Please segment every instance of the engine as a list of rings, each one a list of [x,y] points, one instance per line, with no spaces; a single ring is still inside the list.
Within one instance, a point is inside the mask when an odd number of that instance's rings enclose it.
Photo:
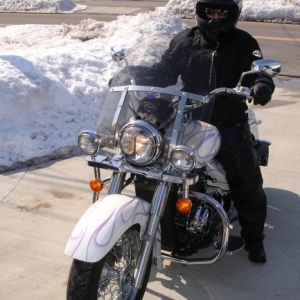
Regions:
[[[163,249],[172,249],[173,254],[184,257],[190,256],[198,252],[198,250],[211,246],[217,249],[216,237],[221,234],[222,228],[220,228],[221,218],[213,206],[205,201],[194,196],[190,196],[189,198],[192,202],[192,210],[187,215],[174,210],[174,201],[169,201],[162,221],[171,222],[167,224],[173,224],[173,228],[162,226],[162,239]],[[199,176],[199,181],[190,187],[191,195],[195,195],[198,193],[208,193],[223,206],[224,210],[229,211],[231,207],[231,200],[230,195],[219,193],[217,189],[213,189],[207,186],[207,181],[208,179],[204,168],[196,169],[192,172],[197,172]],[[181,193],[180,189],[176,191],[180,197]]]

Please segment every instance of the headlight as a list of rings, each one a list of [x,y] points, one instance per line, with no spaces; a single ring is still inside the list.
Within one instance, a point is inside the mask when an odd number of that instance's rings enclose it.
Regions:
[[[120,146],[121,150],[125,157],[128,161],[134,164],[141,165],[146,165],[151,163],[157,159],[161,153],[162,145],[162,138],[160,134],[157,129],[146,122],[139,120],[130,123],[124,126],[121,131],[120,138]]]
[[[99,145],[100,137],[97,133],[89,131],[84,131],[80,133],[78,137],[78,145],[80,149],[84,154],[89,155],[93,155],[97,153],[99,148]]]
[[[180,145],[175,147],[171,153],[171,157],[170,155],[172,165],[178,170],[182,172],[188,172],[194,168],[195,162],[195,155],[194,151],[190,147],[182,145]]]

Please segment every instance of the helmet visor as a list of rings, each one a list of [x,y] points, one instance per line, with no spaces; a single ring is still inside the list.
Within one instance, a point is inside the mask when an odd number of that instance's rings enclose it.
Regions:
[[[196,13],[198,17],[208,20],[208,19],[223,18],[231,17],[233,15],[234,7],[226,5],[210,4],[203,4],[198,3],[196,6]]]
[[[224,18],[228,17],[229,13],[229,10],[227,9],[222,9],[218,8],[216,9],[208,7],[207,6],[204,10],[207,17],[210,18],[215,19]]]

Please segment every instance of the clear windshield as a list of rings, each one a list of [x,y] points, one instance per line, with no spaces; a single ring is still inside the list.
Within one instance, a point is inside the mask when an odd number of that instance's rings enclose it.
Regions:
[[[152,84],[147,85],[147,78],[145,70],[151,70],[159,64],[164,53],[168,47],[171,37],[160,35],[154,35],[144,39],[133,47],[126,55],[126,59],[120,59],[118,71],[109,84],[111,88],[107,96],[98,121],[97,130],[101,137],[106,137],[108,147],[117,147],[120,130],[129,122],[133,120],[144,120],[159,129],[163,134],[165,140],[164,145],[180,143],[181,134],[185,124],[187,124],[192,117],[209,123],[213,102],[213,97],[206,94],[193,94],[181,91],[183,86],[179,76],[177,83],[171,86],[166,87],[162,87],[161,82],[156,82],[152,78],[149,82]],[[203,69],[203,78],[211,77],[213,64],[209,64],[206,69]],[[214,88],[210,85],[210,89]]]

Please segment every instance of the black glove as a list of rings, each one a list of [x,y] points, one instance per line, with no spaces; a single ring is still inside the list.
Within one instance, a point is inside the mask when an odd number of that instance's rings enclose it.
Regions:
[[[249,95],[253,96],[254,104],[255,105],[259,104],[263,106],[267,104],[271,99],[272,94],[272,90],[270,86],[262,82],[259,82],[255,84],[251,90],[251,94]]]

